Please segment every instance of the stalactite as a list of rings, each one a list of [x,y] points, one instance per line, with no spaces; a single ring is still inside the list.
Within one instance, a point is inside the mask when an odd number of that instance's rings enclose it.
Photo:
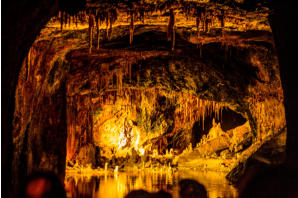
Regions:
[[[170,15],[167,34],[168,41],[171,41],[171,50],[173,51],[175,47],[175,27],[174,29],[175,25],[175,18],[174,11],[171,7],[170,11]]]
[[[199,38],[199,33],[200,35],[199,29],[200,31],[199,27],[200,23],[200,18],[198,15],[196,18],[196,22],[197,34],[197,38]]]
[[[62,11],[60,11],[60,28],[62,32],[63,28],[63,21],[64,17],[63,19],[64,15],[64,12]]]
[[[82,11],[80,11],[78,16],[79,18],[80,23],[82,20],[82,14],[83,16]]]
[[[109,24],[110,20],[109,22],[110,16],[110,12],[109,11],[105,14],[107,14],[106,19],[106,38],[109,39]]]
[[[78,17],[77,13],[74,17],[76,28],[78,24]]]
[[[172,33],[174,25],[174,16],[173,9],[170,9],[170,14],[168,26],[167,33],[167,37],[168,41],[170,41],[172,37],[172,34],[174,33]]]
[[[130,40],[130,44],[132,44],[133,40],[134,25],[134,12],[132,11],[130,11],[130,20],[131,18],[130,23],[129,30]]]
[[[65,11],[64,16],[64,24],[66,29],[67,23],[68,16],[66,15],[68,15]]]
[[[109,29],[109,39],[112,35],[112,31],[113,27],[112,29],[113,25],[113,20],[111,15],[110,17],[110,21],[109,26],[110,24]]]
[[[68,15],[68,24],[69,28],[71,24],[71,17],[72,16]]]
[[[204,114],[205,110],[204,105],[203,107],[202,110],[203,108],[202,113],[202,128],[204,131],[204,126],[205,116],[205,112]]]
[[[92,51],[92,44],[93,30],[94,22],[94,18],[92,14],[89,14],[89,53],[93,52]]]
[[[144,10],[141,10],[140,13],[140,17],[143,24],[144,24],[144,18],[145,20],[144,14]]]
[[[131,83],[131,76],[132,78],[131,71],[131,63],[129,63],[129,78]]]
[[[225,20],[224,17],[224,10],[221,10],[220,20],[221,24],[221,34],[223,35],[225,25],[224,20]]]
[[[209,33],[210,19],[208,18],[206,18],[205,23],[205,30],[204,31],[205,33]]]
[[[206,13],[206,9],[202,7],[201,9],[200,7],[200,18],[202,22],[202,28],[205,33],[206,18],[207,19]]]
[[[90,137],[91,143],[93,143],[93,139],[92,137],[94,133],[93,132],[93,127],[94,129],[93,124],[93,114],[94,110],[93,112],[92,96],[90,94],[89,96],[89,117],[90,121],[89,119],[90,125],[89,123],[90,129]]]
[[[96,34],[97,42],[97,49],[99,49],[100,36],[99,27],[99,17],[97,13],[96,14],[95,20],[96,22],[96,32],[97,36]]]
[[[171,50],[174,51],[175,47],[175,30],[173,30],[172,39],[172,46]]]
[[[222,120],[222,118],[220,114],[222,107],[222,106],[218,104],[217,107],[217,118],[220,120]]]

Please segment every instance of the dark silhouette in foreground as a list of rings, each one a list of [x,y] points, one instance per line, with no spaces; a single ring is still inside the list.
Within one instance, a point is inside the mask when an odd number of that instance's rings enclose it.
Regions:
[[[180,191],[179,192],[180,198],[207,198],[207,192],[204,186],[196,181],[194,180],[188,179],[184,179],[179,182]],[[168,193],[162,190],[156,193],[150,193],[144,190],[134,190],[127,194],[125,198],[172,198],[171,194]]]
[[[132,191],[125,196],[125,198],[151,198],[151,194],[148,192],[144,190],[134,190]]]
[[[125,198],[172,198],[171,194],[168,193],[162,190],[156,193],[150,193],[144,190],[134,190],[132,191],[125,196]]]
[[[276,167],[265,167],[259,170],[255,171],[251,171],[249,175],[244,182],[240,188],[240,193],[239,198],[275,198],[298,197],[298,187],[297,172],[289,169],[285,166],[281,165]]]
[[[64,187],[58,178],[54,173],[48,172],[37,172],[32,174],[28,177],[24,183],[23,188],[20,193],[20,198],[66,198],[66,193],[64,189]]]
[[[153,193],[153,197],[156,198],[172,198],[171,194],[162,190],[156,193]]]
[[[204,186],[196,181],[194,180],[188,179],[184,179],[179,182],[180,191],[179,192],[180,198],[207,198],[207,192]]]

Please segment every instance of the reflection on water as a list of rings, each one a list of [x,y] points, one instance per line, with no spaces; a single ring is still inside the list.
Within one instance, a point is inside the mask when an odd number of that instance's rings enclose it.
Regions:
[[[143,189],[152,192],[156,192],[160,190],[164,190],[172,194],[173,198],[179,198],[179,191],[178,182],[182,179],[193,179],[204,185],[210,198],[225,197],[237,197],[238,195],[237,191],[233,186],[229,185],[223,174],[216,172],[202,172],[186,170],[172,171],[146,171],[128,172],[120,172],[116,173],[108,172],[89,175],[81,174],[66,174],[65,184],[68,197],[74,197],[72,198],[82,197],[105,198],[123,198],[130,190]]]

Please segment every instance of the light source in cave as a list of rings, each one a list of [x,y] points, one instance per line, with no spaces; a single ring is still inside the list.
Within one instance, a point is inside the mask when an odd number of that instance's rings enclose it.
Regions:
[[[227,104],[218,102],[200,99],[189,92],[178,92],[165,90],[157,87],[144,89],[123,88],[122,85],[117,85],[118,89],[114,91],[106,90],[97,98],[95,103],[91,103],[93,111],[92,121],[93,141],[99,151],[96,157],[103,161],[96,165],[107,168],[107,162],[110,163],[109,167],[117,167],[124,169],[136,166],[140,168],[160,166],[165,165],[169,167],[177,165],[177,156],[184,156],[188,153],[198,152],[201,157],[210,155],[228,148],[232,151],[240,150],[239,145],[243,146],[251,143],[251,130],[248,122],[240,115],[229,109]],[[220,123],[223,117],[222,112],[230,119],[237,119],[229,122],[234,126],[228,126],[224,123],[225,132],[222,128]],[[68,160],[80,163],[80,155],[87,154],[83,152],[77,156],[68,152]],[[76,143],[69,138],[68,150],[71,151],[75,149]],[[228,112],[232,112],[237,115],[229,115]],[[69,134],[70,136],[77,136],[74,134]]]

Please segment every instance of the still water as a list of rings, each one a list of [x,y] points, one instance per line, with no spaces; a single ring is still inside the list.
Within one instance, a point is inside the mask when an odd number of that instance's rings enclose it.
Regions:
[[[150,192],[158,192],[160,189],[171,193],[173,198],[179,198],[179,189],[178,184],[181,179],[193,179],[204,185],[208,193],[208,198],[229,197],[238,197],[237,189],[230,185],[222,173],[214,172],[201,172],[193,170],[166,171],[162,171],[144,170],[146,171],[126,172],[119,172],[115,173],[111,172],[91,174],[80,174],[66,173],[65,184],[67,192],[67,196],[75,198],[80,197],[105,198],[123,198],[132,190],[143,189]]]

